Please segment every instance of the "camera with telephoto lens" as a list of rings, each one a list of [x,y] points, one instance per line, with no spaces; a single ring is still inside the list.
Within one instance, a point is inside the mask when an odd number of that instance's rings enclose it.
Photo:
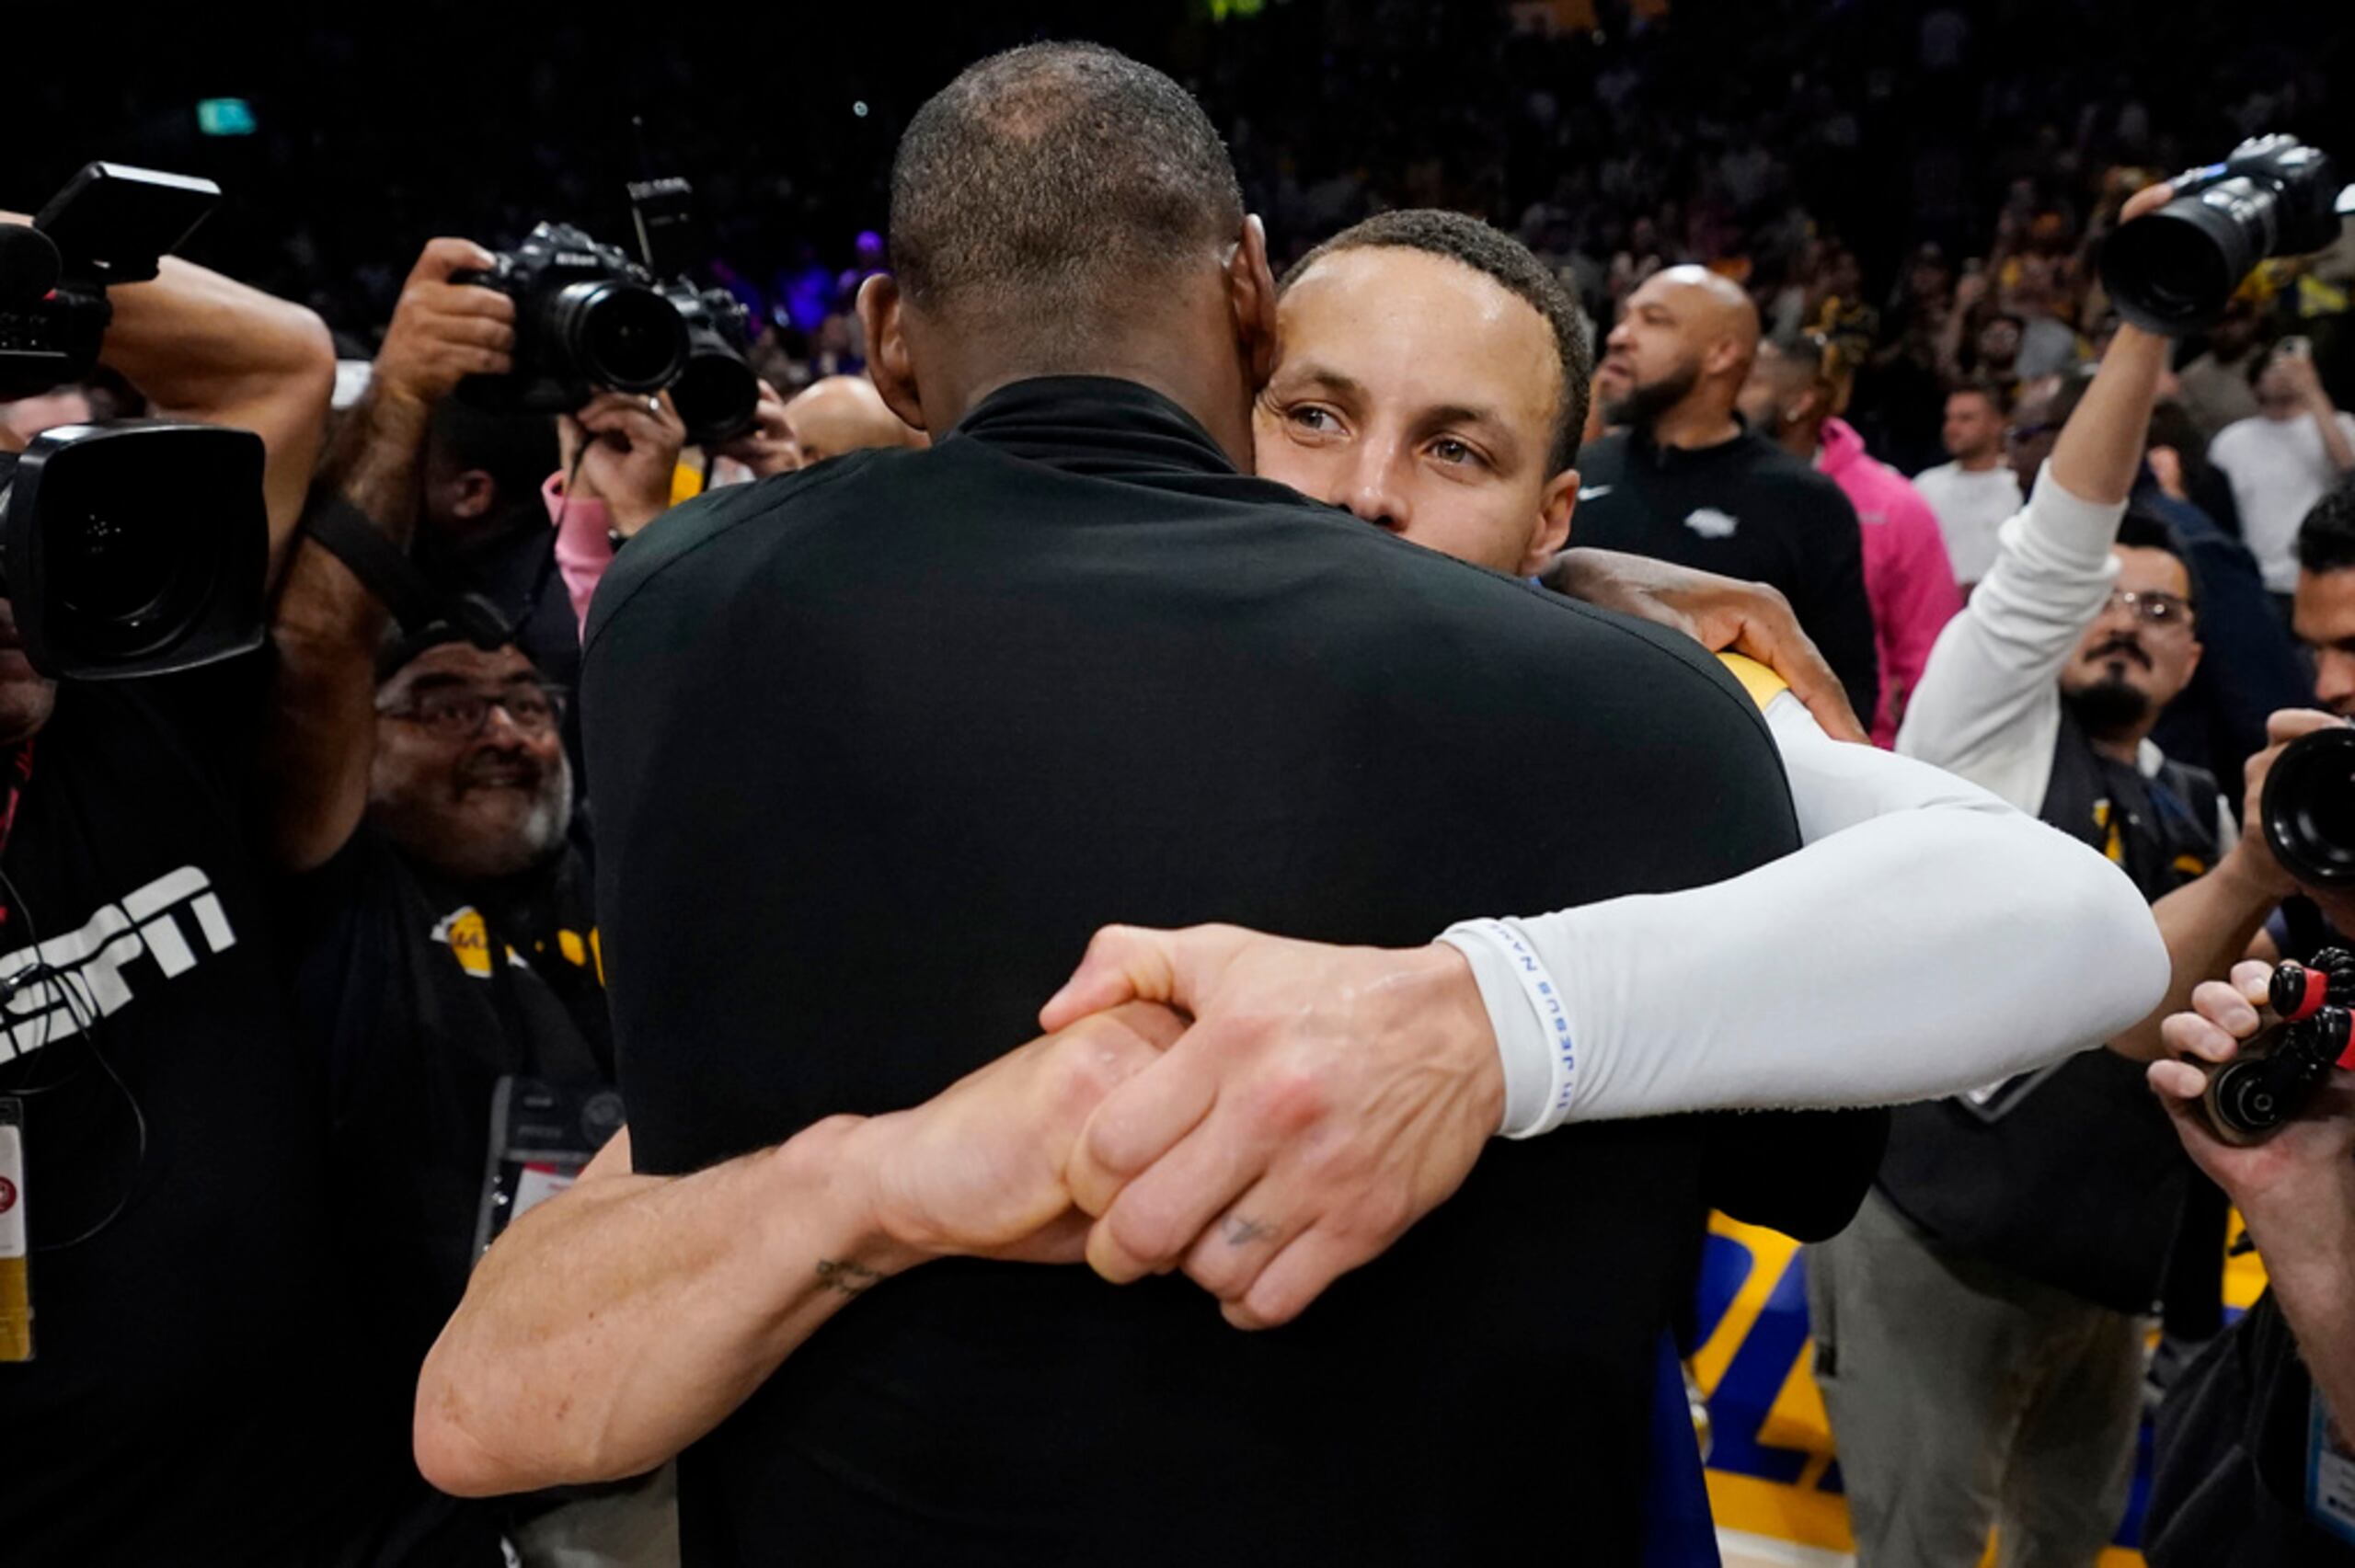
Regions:
[[[702,448],[721,444],[745,433],[755,424],[761,385],[744,356],[750,346],[749,314],[741,303],[724,288],[699,289],[683,277],[664,286],[663,292],[687,327],[688,359],[669,392],[690,442]]]
[[[466,378],[460,394],[481,407],[551,414],[577,410],[600,389],[649,395],[670,387],[688,365],[689,326],[673,303],[626,254],[568,224],[541,223],[513,252],[501,254],[489,270],[454,273],[453,280],[492,288],[511,296],[516,305],[514,370],[505,376]]]
[[[2278,966],[2269,983],[2269,1003],[2282,1021],[2242,1047],[2233,1060],[2211,1072],[2203,1105],[2220,1139],[2237,1146],[2251,1146],[2270,1137],[2309,1103],[2336,1067],[2355,1067],[2355,955],[2339,948],[2325,948],[2306,965],[2290,962]]]
[[[2103,284],[2125,319],[2151,332],[2175,336],[2209,326],[2221,318],[2242,280],[2259,262],[2270,257],[2303,255],[2327,248],[2338,235],[2341,214],[2355,210],[2355,186],[2342,189],[2332,158],[2292,136],[2273,134],[2241,143],[2223,162],[2183,173],[2173,179],[2174,196],[2164,207],[2120,226],[2104,244],[2100,265]]]
[[[2338,727],[2312,732],[2285,745],[2268,774],[2258,807],[2269,848],[2283,869],[2303,885],[2335,887],[2355,885],[2355,727]]]
[[[261,644],[268,523],[262,488],[264,444],[253,432],[166,420],[119,420],[51,429],[20,453],[0,453],[0,593],[10,601],[23,651],[39,672],[78,681],[136,677],[194,668],[249,651]],[[0,224],[0,399],[30,396],[88,376],[112,315],[107,288],[150,280],[219,197],[213,182],[103,163],[88,164],[29,224]]]

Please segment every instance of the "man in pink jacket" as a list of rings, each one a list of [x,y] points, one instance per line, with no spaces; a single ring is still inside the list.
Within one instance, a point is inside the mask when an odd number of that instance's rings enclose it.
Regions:
[[[1868,455],[1859,433],[1836,416],[1845,380],[1837,351],[1821,335],[1809,334],[1762,342],[1739,403],[1751,427],[1809,462],[1838,484],[1856,511],[1861,528],[1866,587],[1876,625],[1882,694],[1870,726],[1876,745],[1892,746],[1904,708],[1941,628],[1961,607],[1961,598],[1935,513],[1913,485],[1896,470]]]

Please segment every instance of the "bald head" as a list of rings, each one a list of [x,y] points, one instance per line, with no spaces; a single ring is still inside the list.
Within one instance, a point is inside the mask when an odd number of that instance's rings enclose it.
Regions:
[[[1695,331],[1710,338],[1734,342],[1741,346],[1745,353],[1754,351],[1762,333],[1757,311],[1745,291],[1730,280],[1700,265],[1683,264],[1662,269],[1638,289],[1638,295],[1648,291],[1671,301],[1671,307],[1693,323]]]
[[[900,420],[886,405],[877,389],[864,375],[839,375],[821,379],[787,403],[784,414],[798,453],[798,466],[807,466],[828,458],[861,449],[922,446],[926,438]]]
[[[1631,294],[1610,338],[1599,377],[1607,417],[1613,424],[1642,427],[1659,435],[1663,421],[1723,436],[1758,348],[1761,323],[1747,292],[1731,280],[1699,266],[1681,265],[1655,273]]]

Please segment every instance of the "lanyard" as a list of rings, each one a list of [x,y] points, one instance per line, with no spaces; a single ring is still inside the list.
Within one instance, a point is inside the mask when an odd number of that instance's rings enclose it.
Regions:
[[[4,853],[12,835],[20,805],[31,776],[33,762],[33,741],[29,738],[11,752],[0,766],[0,853]],[[11,911],[6,904],[0,904],[0,925],[10,920]]]

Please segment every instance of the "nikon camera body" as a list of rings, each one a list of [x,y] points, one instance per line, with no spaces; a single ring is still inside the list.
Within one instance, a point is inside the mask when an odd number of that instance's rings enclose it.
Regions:
[[[469,377],[460,389],[467,400],[486,408],[546,413],[571,412],[602,389],[649,395],[670,386],[688,365],[689,330],[677,307],[626,254],[567,223],[541,223],[514,251],[500,255],[492,269],[457,273],[453,280],[492,288],[511,296],[516,305],[514,372],[503,377]]]

